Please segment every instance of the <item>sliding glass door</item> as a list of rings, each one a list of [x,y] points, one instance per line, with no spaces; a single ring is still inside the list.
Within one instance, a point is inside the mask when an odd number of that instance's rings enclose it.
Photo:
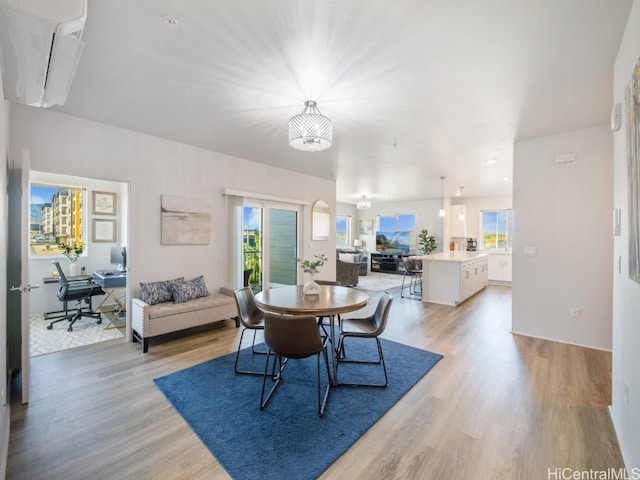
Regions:
[[[255,291],[287,285],[295,285],[297,281],[297,266],[299,227],[299,208],[295,206],[287,206],[244,203],[242,221],[242,240],[243,280],[245,286],[250,286]]]

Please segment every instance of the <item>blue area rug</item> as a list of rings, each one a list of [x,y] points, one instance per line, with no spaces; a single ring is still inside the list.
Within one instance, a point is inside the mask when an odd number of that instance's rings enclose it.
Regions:
[[[390,383],[386,389],[340,386],[331,390],[323,418],[317,418],[316,359],[291,360],[286,367],[281,383],[264,411],[258,410],[262,376],[235,375],[233,365],[235,353],[224,356],[154,380],[163,393],[220,463],[235,480],[255,479],[268,480],[295,479],[316,479],[333,463],[441,359],[440,355],[381,338]],[[378,382],[383,380],[381,365],[340,364],[339,381]],[[353,339],[347,344],[347,356],[355,358],[377,360],[376,341]],[[247,348],[241,352],[240,368],[263,371],[266,355],[252,355]],[[326,382],[326,371],[321,359],[322,379]]]

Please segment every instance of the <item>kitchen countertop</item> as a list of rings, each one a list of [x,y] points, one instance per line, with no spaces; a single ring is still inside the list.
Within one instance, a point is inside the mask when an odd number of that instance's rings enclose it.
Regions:
[[[488,253],[469,252],[454,251],[448,252],[438,253],[415,257],[424,261],[439,261],[460,262],[460,263],[475,259],[477,258],[488,257]]]

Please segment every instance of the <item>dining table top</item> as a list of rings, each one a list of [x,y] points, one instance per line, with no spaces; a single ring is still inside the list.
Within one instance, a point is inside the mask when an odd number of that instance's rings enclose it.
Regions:
[[[320,293],[312,295],[304,294],[302,285],[294,285],[275,288],[262,291],[255,295],[255,303],[263,311],[293,315],[335,315],[354,311],[366,306],[370,296],[363,292],[349,287],[329,285],[320,285]]]

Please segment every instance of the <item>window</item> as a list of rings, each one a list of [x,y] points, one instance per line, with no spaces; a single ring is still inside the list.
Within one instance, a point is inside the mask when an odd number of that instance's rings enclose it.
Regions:
[[[393,248],[408,252],[415,250],[417,247],[417,226],[416,214],[399,214],[395,215],[378,216],[378,229],[376,233],[376,250],[389,250],[389,245],[383,245],[391,239],[396,243]]]
[[[62,244],[81,245],[85,244],[83,212],[82,206],[85,193],[84,188],[55,185],[35,184],[30,184],[30,256],[45,256],[62,255],[58,245]]]
[[[416,231],[416,214],[399,214],[397,215],[393,215],[379,216],[378,219],[379,231]]]
[[[480,249],[485,250],[493,250],[510,251],[512,247],[513,217],[513,210],[491,210],[491,211],[481,211],[481,242]]]
[[[351,217],[346,215],[342,215],[338,214],[336,217],[336,247],[349,247],[350,243]]]

